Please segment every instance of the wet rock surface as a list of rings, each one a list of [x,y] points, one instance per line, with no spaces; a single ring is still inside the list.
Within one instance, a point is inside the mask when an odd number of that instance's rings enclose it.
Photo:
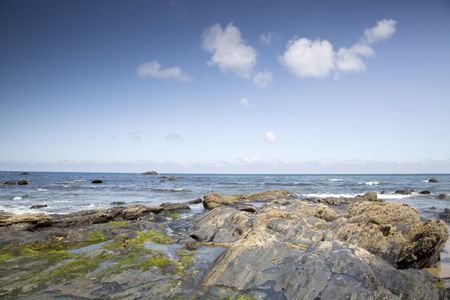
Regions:
[[[299,199],[292,193],[284,191],[272,191],[251,195],[224,196],[217,194],[206,195],[203,200],[205,211],[195,215],[190,212],[189,203],[168,203],[155,207],[136,205],[62,215],[33,214],[20,216],[0,215],[0,298],[49,299],[277,299],[449,299],[449,291],[438,279],[422,268],[433,266],[439,259],[439,254],[448,238],[447,225],[442,221],[420,219],[416,210],[406,205],[381,201],[372,193],[353,198]]]

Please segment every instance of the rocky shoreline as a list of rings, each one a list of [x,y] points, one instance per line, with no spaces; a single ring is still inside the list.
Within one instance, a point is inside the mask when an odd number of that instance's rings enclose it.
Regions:
[[[32,214],[26,215],[0,215],[0,298],[45,299],[67,298],[74,299],[257,299],[448,299],[450,295],[449,280],[433,277],[425,268],[433,267],[437,263],[448,238],[448,225],[442,220],[422,220],[417,211],[407,205],[383,201],[374,193],[348,198],[302,199],[288,191],[269,191],[250,195],[223,196],[218,194],[210,194],[198,200],[184,203],[169,203],[154,207],[140,205],[124,206],[59,215]],[[191,205],[203,205],[206,210],[197,214],[190,213]]]

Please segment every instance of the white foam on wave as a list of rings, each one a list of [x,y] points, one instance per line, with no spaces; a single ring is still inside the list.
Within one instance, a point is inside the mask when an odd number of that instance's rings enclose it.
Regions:
[[[368,185],[370,186],[377,185],[380,183],[377,181],[369,181],[365,182],[358,182],[359,185]]]
[[[21,196],[15,196],[11,199],[15,201],[21,200],[24,198]]]
[[[327,198],[331,197],[338,198],[352,198],[358,195],[356,194],[343,194],[325,193],[311,193],[309,194],[300,194],[301,197],[310,198]]]
[[[331,178],[327,180],[334,182],[343,181],[343,179],[341,178]]]
[[[0,211],[3,211],[7,213],[12,214],[18,215],[27,214],[36,213],[36,210],[33,210],[31,209],[27,206],[13,206],[15,207],[4,206],[0,205]],[[41,211],[38,212],[46,214],[49,213],[43,210]]]
[[[418,193],[413,193],[408,195],[396,194],[377,194],[378,198],[383,199],[402,199],[414,197],[418,195]]]
[[[47,189],[43,188],[39,188],[36,190],[43,192],[49,191]]]

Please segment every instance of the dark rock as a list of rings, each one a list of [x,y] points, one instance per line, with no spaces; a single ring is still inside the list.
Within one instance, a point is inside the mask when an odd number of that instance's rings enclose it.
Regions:
[[[9,180],[2,183],[5,185],[17,185],[17,181],[13,180]]]
[[[31,209],[36,209],[43,208],[47,207],[47,205],[34,205],[29,208]]]
[[[28,172],[21,172],[21,175],[25,176],[26,175],[30,175],[30,173]]]
[[[147,171],[141,174],[146,175],[158,175],[158,172],[157,172],[153,170],[148,170],[150,171]]]
[[[201,244],[195,241],[191,241],[193,242],[187,242],[185,245],[186,249],[191,251],[196,250],[201,246]]]
[[[396,190],[395,193],[397,194],[408,195],[414,192],[414,189],[407,188],[407,189]]]
[[[431,192],[427,190],[422,190],[424,191],[420,191],[419,194],[426,195],[432,194],[431,193]]]
[[[243,211],[253,213],[254,213],[258,210],[257,209],[255,206],[249,204],[243,205],[237,208],[241,211]]]
[[[18,180],[17,184],[20,185],[28,185],[28,182],[25,180]]]
[[[189,205],[185,203],[163,203],[159,206],[165,211],[189,211],[190,209]]]
[[[437,178],[433,177],[432,176],[429,180],[428,178],[428,182],[431,183],[437,183],[438,182]]]
[[[126,202],[120,201],[116,201],[109,203],[114,206],[121,206],[126,204]]]
[[[90,182],[93,184],[100,184],[104,182],[100,179],[95,179]]]
[[[193,200],[186,202],[189,204],[198,204],[202,203],[202,198],[197,198]]]
[[[437,195],[437,199],[444,200],[448,198],[448,195],[444,193],[440,193],[442,194]]]

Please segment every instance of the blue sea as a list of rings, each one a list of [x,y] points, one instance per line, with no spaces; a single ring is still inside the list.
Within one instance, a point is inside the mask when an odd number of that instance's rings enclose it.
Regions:
[[[194,174],[171,174],[151,175],[116,173],[67,173],[45,172],[31,172],[27,175],[21,175],[21,172],[0,172],[0,181],[26,179],[30,184],[22,186],[16,186],[0,185],[0,211],[17,214],[41,212],[46,213],[68,213],[81,210],[112,207],[112,202],[120,201],[130,204],[156,205],[163,202],[175,202],[191,200],[212,192],[224,194],[252,193],[261,191],[277,189],[285,189],[295,192],[304,197],[315,197],[338,196],[350,197],[370,191],[376,191],[380,198],[408,204],[421,210],[433,207],[439,209],[450,208],[450,199],[440,200],[435,197],[439,194],[445,193],[450,195],[450,174],[396,175],[246,175]],[[404,195],[394,194],[397,189],[413,188],[415,192],[410,195]],[[177,176],[177,181],[168,181],[160,176]],[[92,184],[91,181],[97,178],[103,180],[103,184]],[[431,195],[421,195],[417,193],[423,190],[431,191]],[[29,209],[33,205],[48,205],[40,209]],[[432,177],[436,177],[439,182],[434,184],[427,181]]]

